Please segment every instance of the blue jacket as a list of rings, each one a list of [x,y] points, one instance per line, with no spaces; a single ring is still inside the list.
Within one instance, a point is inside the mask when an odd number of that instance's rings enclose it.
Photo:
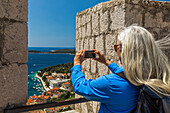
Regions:
[[[110,63],[108,67],[112,72],[112,73],[108,75],[104,75],[95,79],[95,80],[90,79],[88,80],[85,79],[85,75],[82,73],[80,65],[76,65],[71,68],[72,73],[71,78],[74,88],[74,92],[85,97],[87,99],[92,101],[96,101],[100,102],[100,108],[98,113],[130,113],[131,110],[133,110],[137,103],[139,94],[139,88],[135,86],[129,82],[125,80],[117,75],[115,74],[123,71],[123,68],[114,63]]]

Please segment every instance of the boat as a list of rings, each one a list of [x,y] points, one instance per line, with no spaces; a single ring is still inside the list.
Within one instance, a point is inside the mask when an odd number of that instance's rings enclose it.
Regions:
[[[36,64],[33,64],[33,66],[36,66]]]
[[[32,70],[31,73],[34,73]]]
[[[33,88],[35,89],[34,85]]]

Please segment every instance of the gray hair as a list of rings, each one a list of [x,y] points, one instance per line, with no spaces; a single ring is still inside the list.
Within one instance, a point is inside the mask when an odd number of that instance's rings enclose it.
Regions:
[[[168,59],[166,55],[162,52],[161,47],[163,48],[167,47],[168,43],[168,41],[170,42],[170,40],[169,36],[168,36],[164,38],[159,41],[155,41],[151,33],[144,28],[139,26],[133,25],[126,28],[118,35],[118,39],[122,45],[121,61],[127,78],[131,83],[137,86],[139,86],[143,84],[147,85],[148,87],[159,94],[167,95],[170,96],[170,67],[168,64]]]

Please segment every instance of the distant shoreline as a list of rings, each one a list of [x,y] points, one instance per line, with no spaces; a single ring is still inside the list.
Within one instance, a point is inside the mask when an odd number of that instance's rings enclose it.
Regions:
[[[71,49],[62,49],[60,50],[53,50],[49,52],[46,52],[34,50],[30,50],[27,52],[32,53],[46,53],[59,54],[75,54],[75,50]]]

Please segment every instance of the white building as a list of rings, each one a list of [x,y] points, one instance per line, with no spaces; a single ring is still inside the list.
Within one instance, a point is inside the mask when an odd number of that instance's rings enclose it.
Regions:
[[[56,87],[60,87],[62,83],[69,81],[71,79],[58,79],[54,80],[50,80],[49,83],[49,88],[52,89]]]

